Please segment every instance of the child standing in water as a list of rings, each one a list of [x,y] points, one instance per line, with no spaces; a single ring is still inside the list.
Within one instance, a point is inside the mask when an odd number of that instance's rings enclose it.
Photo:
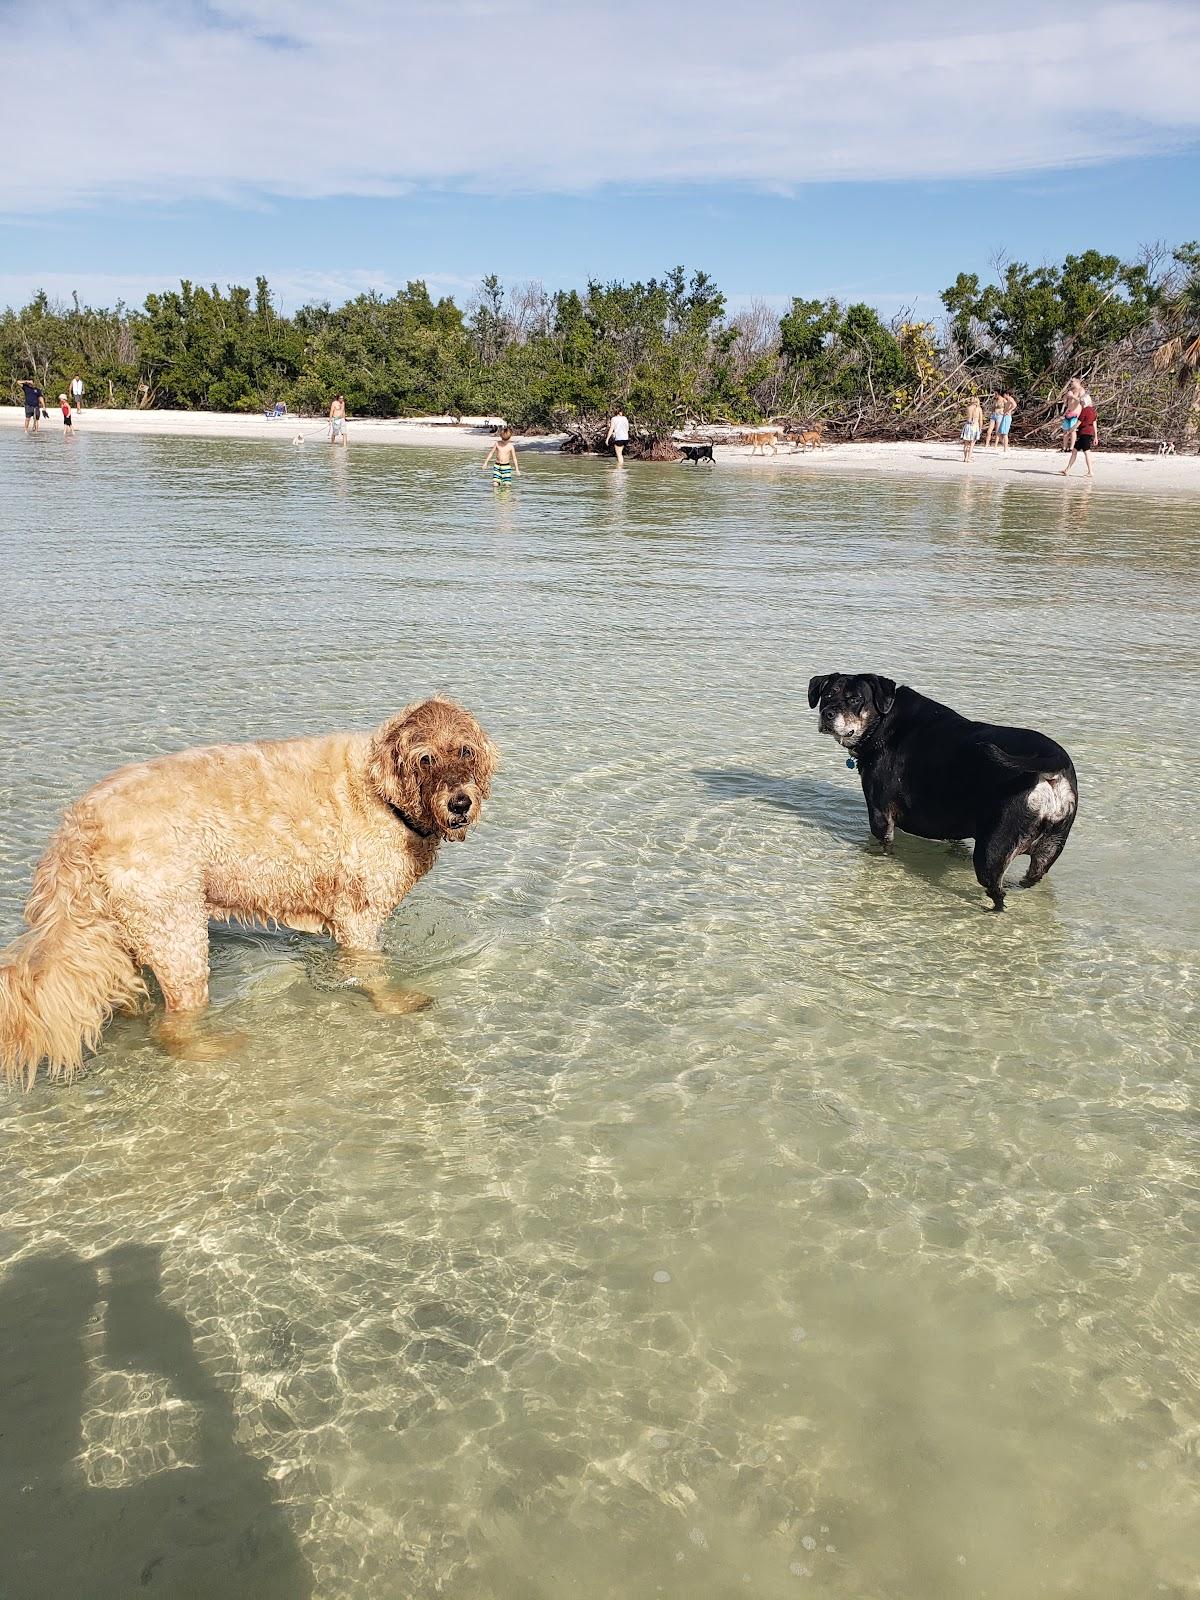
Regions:
[[[492,448],[484,462],[484,471],[491,463],[494,485],[498,485],[511,483],[513,476],[521,476],[515,447],[512,443],[512,430],[506,427],[501,430],[498,441]]]
[[[983,421],[982,407],[977,397],[972,396],[968,404],[965,422],[961,434],[964,462],[968,462],[971,458],[975,442],[980,438]]]

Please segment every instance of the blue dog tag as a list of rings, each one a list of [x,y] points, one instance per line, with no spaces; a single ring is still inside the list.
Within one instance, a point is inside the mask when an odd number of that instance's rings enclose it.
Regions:
[[[848,769],[854,770],[856,766],[856,761],[852,758],[847,758],[845,764]]]

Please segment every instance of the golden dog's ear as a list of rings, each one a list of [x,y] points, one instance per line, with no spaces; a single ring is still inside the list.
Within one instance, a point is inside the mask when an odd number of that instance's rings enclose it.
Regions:
[[[432,751],[424,739],[425,731],[416,714],[420,706],[410,706],[377,729],[372,738],[368,767],[368,779],[378,792],[393,799],[400,795],[402,805],[409,798],[413,769],[418,766],[422,751],[432,757]]]
[[[481,747],[477,753],[476,762],[477,775],[481,790],[486,795],[490,795],[491,782],[500,765],[500,754],[498,748],[491,739],[484,734]]]
[[[469,749],[476,782],[484,799],[489,797],[492,779],[498,769],[500,762],[499,752],[497,747],[474,718],[464,714],[468,728],[464,731],[463,754]]]

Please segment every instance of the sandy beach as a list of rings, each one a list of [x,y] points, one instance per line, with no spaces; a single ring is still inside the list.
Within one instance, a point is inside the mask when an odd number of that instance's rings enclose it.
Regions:
[[[1005,452],[977,447],[971,464],[964,465],[958,441],[922,441],[894,443],[841,443],[801,452],[782,442],[776,455],[751,454],[751,446],[715,444],[718,465],[751,471],[856,472],[942,478],[994,479],[1030,485],[1061,483],[1062,453],[1048,449],[1015,448]],[[76,418],[77,431],[275,441],[292,447],[299,434],[307,447],[327,447],[327,424],[324,418],[266,418],[260,415],[159,410],[98,409],[82,411]],[[349,423],[349,445],[397,444],[421,448],[488,449],[493,418],[351,419]],[[1101,449],[1093,454],[1095,491],[1140,490],[1170,494],[1200,493],[1200,456],[1160,457],[1154,454],[1108,453]],[[563,434],[517,439],[521,451],[558,452]],[[25,416],[20,406],[0,407],[0,426],[21,427]],[[57,436],[63,432],[57,409],[52,409],[49,421],[42,421],[42,433]],[[1081,459],[1064,487],[1089,482]],[[629,470],[664,470],[651,464],[631,463]]]

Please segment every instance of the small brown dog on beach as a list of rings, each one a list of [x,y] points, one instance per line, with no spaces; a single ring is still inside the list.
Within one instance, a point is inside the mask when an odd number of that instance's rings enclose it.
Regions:
[[[778,453],[775,433],[771,430],[762,430],[748,433],[745,438],[752,447],[750,455],[759,454],[765,455],[768,447],[773,455]]]
[[[804,450],[822,448],[824,444],[823,429],[819,426],[812,429],[788,435],[793,447],[791,454]]]
[[[473,717],[449,699],[433,698],[413,704],[371,733],[348,733],[186,750],[118,770],[72,805],[35,872],[25,915],[30,929],[0,956],[0,1056],[7,1078],[31,1084],[43,1060],[52,1076],[71,1077],[115,1010],[135,1009],[147,994],[141,968],[151,968],[165,999],[164,1043],[186,1045],[189,1022],[207,1003],[209,919],[282,925],[303,932],[327,934],[350,952],[379,952],[384,923],[419,879],[433,867],[442,840],[462,840],[479,817],[497,764],[496,749]],[[361,984],[382,1011],[416,1010],[425,998],[389,989],[377,964]]]

